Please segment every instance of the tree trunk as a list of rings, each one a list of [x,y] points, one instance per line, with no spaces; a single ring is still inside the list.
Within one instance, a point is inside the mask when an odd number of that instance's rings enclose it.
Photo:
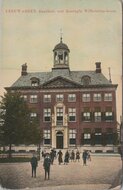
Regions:
[[[40,157],[41,147],[40,142],[38,145],[38,158],[40,162]]]
[[[12,149],[12,144],[10,142],[9,147],[9,152],[8,157],[11,158],[12,156],[11,147]]]

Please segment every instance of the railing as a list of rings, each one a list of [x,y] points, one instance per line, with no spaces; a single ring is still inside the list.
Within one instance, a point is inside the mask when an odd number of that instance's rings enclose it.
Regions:
[[[26,157],[31,158],[32,157],[32,153],[12,153],[12,157],[23,157],[28,158]],[[6,154],[0,154],[0,158],[7,158],[8,156],[7,152]]]

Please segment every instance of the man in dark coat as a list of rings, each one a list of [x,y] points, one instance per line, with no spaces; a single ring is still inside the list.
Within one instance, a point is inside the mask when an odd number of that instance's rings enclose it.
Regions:
[[[36,170],[38,165],[38,161],[36,156],[33,154],[33,157],[31,159],[30,164],[31,162],[32,172],[32,178],[33,176],[36,177]]]
[[[75,155],[74,150],[72,150],[71,155],[71,161],[74,161],[75,159]]]
[[[52,149],[50,153],[51,163],[52,164],[53,164],[55,156],[55,153],[53,149]]]
[[[44,163],[43,164],[45,172],[45,181],[46,179],[47,175],[49,180],[50,178],[50,171],[51,159],[49,153],[46,153],[46,155],[44,159]]]
[[[64,160],[64,164],[68,164],[69,162],[69,154],[68,149],[65,154]]]
[[[83,165],[86,165],[87,155],[88,157],[87,151],[85,149],[82,156],[83,160]]]
[[[58,158],[59,166],[63,161],[62,157],[63,155],[63,154],[61,150],[59,150],[58,154]]]
[[[76,152],[76,161],[77,159],[79,163],[80,157],[80,153],[78,149]]]

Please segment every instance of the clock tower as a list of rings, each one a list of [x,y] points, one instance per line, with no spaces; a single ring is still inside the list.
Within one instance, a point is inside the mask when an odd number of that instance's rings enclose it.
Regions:
[[[69,53],[70,51],[67,45],[62,42],[62,36],[60,39],[60,43],[55,46],[53,50],[54,54],[54,68],[69,68]]]

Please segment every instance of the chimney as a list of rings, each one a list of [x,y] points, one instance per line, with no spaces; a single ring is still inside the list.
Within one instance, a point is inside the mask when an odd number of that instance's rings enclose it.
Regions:
[[[26,76],[27,74],[27,63],[23,64],[22,67],[21,76]]]
[[[95,63],[96,65],[96,73],[101,73],[101,62],[97,62]]]

